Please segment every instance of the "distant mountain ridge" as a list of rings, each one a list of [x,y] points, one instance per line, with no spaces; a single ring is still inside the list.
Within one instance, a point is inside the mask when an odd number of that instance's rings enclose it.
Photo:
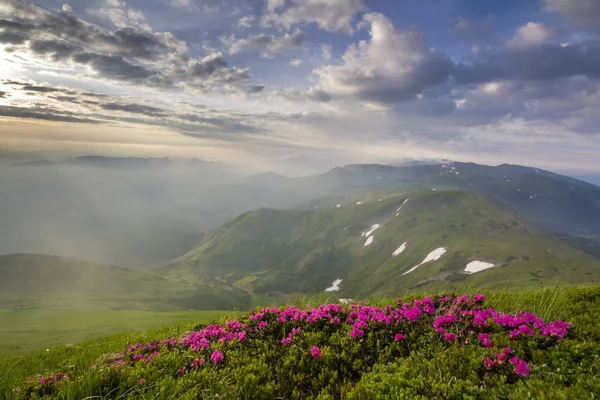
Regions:
[[[203,281],[223,281],[259,295],[275,295],[292,292],[323,292],[334,280],[341,279],[341,297],[396,293],[415,287],[456,286],[460,284],[517,286],[537,283],[582,282],[600,279],[600,260],[578,250],[501,206],[477,194],[453,191],[428,191],[384,198],[364,203],[348,204],[339,208],[287,211],[264,208],[241,215],[210,234],[193,250],[161,270],[168,276],[187,276]],[[494,265],[488,270],[470,274],[466,267],[473,262]],[[435,257],[437,252],[443,252],[439,260],[422,263],[429,257]]]

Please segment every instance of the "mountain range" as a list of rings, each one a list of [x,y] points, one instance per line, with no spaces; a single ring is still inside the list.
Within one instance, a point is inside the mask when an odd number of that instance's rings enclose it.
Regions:
[[[536,168],[511,165],[488,166],[442,160],[440,164],[382,165],[347,165],[316,176],[290,178],[274,173],[244,175],[213,163],[148,159],[114,159],[102,157],[85,157],[72,160],[12,165],[0,173],[0,223],[0,253],[42,253],[55,255],[13,255],[0,257],[0,281],[5,282],[4,303],[27,307],[27,298],[36,298],[37,303],[60,304],[88,298],[118,307],[154,308],[157,304],[169,308],[245,308],[254,302],[312,292],[331,292],[344,297],[389,294],[412,289],[484,285],[521,286],[531,284],[597,281],[600,277],[600,187],[583,181]],[[112,281],[125,282],[124,286],[109,287]],[[31,285],[37,279],[43,286]]]

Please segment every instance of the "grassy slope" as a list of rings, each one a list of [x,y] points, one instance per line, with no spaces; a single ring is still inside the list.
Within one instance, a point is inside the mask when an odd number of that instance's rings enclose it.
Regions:
[[[213,318],[217,318],[226,312],[222,311],[188,311],[162,312],[131,310],[38,310],[22,311],[0,310],[0,354],[22,353],[28,351],[63,345],[65,346],[102,336],[125,332],[137,332],[155,328],[187,322],[197,319],[201,320]]]
[[[211,235],[196,248],[170,265],[166,270],[169,275],[228,281],[256,293],[323,291],[335,278],[343,278],[341,297],[379,293],[393,293],[416,286],[447,287],[467,284],[521,286],[543,282],[587,282],[600,280],[600,261],[564,243],[545,231],[525,221],[513,213],[480,196],[465,192],[430,191],[386,198],[379,201],[333,209],[319,209],[308,211],[286,211],[263,209],[241,215]],[[467,263],[474,260],[488,261],[503,266],[469,276],[462,273]],[[438,261],[424,265],[408,275],[401,275],[419,263],[433,250],[444,246],[449,251]],[[376,222],[385,225],[374,232],[374,243],[367,247],[361,234]],[[396,258],[391,254],[404,242],[409,242],[406,251]],[[410,196],[400,215],[396,216],[396,209]]]
[[[42,255],[9,255],[0,257],[0,309],[47,309],[51,308],[86,309],[139,309],[169,311],[192,309],[230,309],[244,306],[248,301],[248,295],[241,290],[226,286],[211,286],[194,284],[187,282],[174,282],[160,275],[150,272],[106,265],[59,257]]]
[[[52,373],[66,371],[72,379],[80,379],[91,374],[90,365],[101,359],[102,355],[117,352],[129,345],[140,341],[149,342],[156,338],[160,339],[183,334],[194,326],[190,325],[174,327],[140,333],[117,335],[80,344],[72,347],[52,349],[48,352],[32,352],[20,357],[0,357],[0,395],[10,399],[12,387],[40,375],[46,376]],[[547,320],[561,319],[574,323],[574,333],[579,336],[582,332],[590,332],[592,336],[587,335],[585,340],[591,343],[598,338],[598,306],[600,287],[585,288],[569,286],[520,289],[511,290],[487,289],[480,290],[472,288],[466,292],[471,294],[482,292],[487,296],[486,306],[508,312],[525,311],[532,312]],[[328,300],[324,295],[316,297],[305,297],[295,303],[299,307],[321,304],[327,300],[333,301],[335,296],[331,295]],[[373,298],[367,302],[373,305],[380,305],[394,303],[396,298]],[[405,294],[405,298],[419,298],[434,292],[420,290]],[[167,396],[167,393],[154,393],[151,389],[139,394],[145,398],[153,398],[157,395]],[[221,321],[231,320],[233,315],[225,316]],[[199,318],[196,322],[209,322],[204,318]]]
[[[47,374],[60,370],[66,370],[72,373],[81,373],[88,370],[90,364],[103,354],[119,351],[129,345],[143,341],[149,341],[157,337],[166,337],[179,334],[188,330],[199,323],[205,323],[217,320],[225,315],[235,315],[230,313],[209,311],[169,313],[135,312],[128,311],[117,314],[107,311],[92,314],[79,322],[66,316],[62,316],[52,313],[40,320],[38,316],[28,315],[26,325],[19,325],[24,329],[33,328],[36,324],[43,323],[43,330],[47,329],[42,319],[57,317],[52,323],[61,325],[61,329],[69,327],[83,329],[82,336],[78,337],[78,332],[66,331],[60,338],[61,342],[84,339],[88,340],[70,346],[50,347],[48,351],[42,349],[14,355],[3,353],[0,349],[0,398],[10,398],[10,390],[15,384],[36,376],[38,374]],[[16,332],[9,327],[2,326],[1,336],[4,343],[6,337],[15,337]],[[94,319],[99,318],[97,331],[87,326],[88,318]],[[8,350],[15,349],[10,344]],[[20,341],[19,336],[15,340]],[[4,336],[8,332],[9,336]]]

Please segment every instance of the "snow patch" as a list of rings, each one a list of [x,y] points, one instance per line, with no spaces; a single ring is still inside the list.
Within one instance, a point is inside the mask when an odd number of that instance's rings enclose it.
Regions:
[[[403,274],[404,275],[405,275],[415,270],[420,266],[428,262],[435,261],[439,260],[444,253],[446,252],[446,248],[441,247],[443,248],[438,248],[429,253],[427,257],[419,264]]]
[[[379,224],[375,224],[371,226],[370,230],[362,233],[361,232],[361,236],[366,237],[371,236],[371,234],[376,230],[378,229],[383,225]]]
[[[464,271],[470,274],[476,273],[487,269],[493,268],[495,265],[490,263],[479,261],[473,261],[469,263],[468,263]]]
[[[411,199],[409,198],[407,198],[397,210],[396,216],[399,216],[401,212],[402,207]]]
[[[325,289],[326,292],[336,292],[340,290],[339,286],[342,282],[342,279],[336,279],[332,284],[332,286]]]
[[[391,255],[394,257],[395,257],[401,254],[406,248],[407,242],[405,242]]]
[[[336,207],[336,208],[340,208],[341,206],[341,204],[337,204]]]
[[[381,197],[379,200],[378,198],[378,202],[382,201]]]
[[[364,204],[360,201],[357,201],[356,204],[357,205],[359,205]]]
[[[368,246],[373,243],[374,237],[375,236],[369,236],[366,241],[364,245],[365,247]]]
[[[438,190],[434,188],[432,190],[434,191]]]
[[[529,197],[530,200],[537,196],[537,194],[535,194]]]

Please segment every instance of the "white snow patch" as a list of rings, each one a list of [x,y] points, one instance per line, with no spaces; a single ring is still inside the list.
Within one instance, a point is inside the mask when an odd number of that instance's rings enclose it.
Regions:
[[[436,189],[434,188],[431,190],[436,191]]]
[[[336,208],[340,208],[341,206],[341,204],[337,204],[336,207]]]
[[[530,200],[537,196],[537,194],[535,194],[529,197]]]
[[[375,236],[369,236],[366,241],[364,245],[365,247],[368,246],[373,243],[374,237]]]
[[[357,205],[359,205],[364,204],[360,201],[357,201],[356,204]]]
[[[382,201],[381,197],[379,200],[378,198],[378,202]]]
[[[468,263],[464,271],[470,274],[476,273],[484,270],[492,268],[495,266],[494,264],[480,261],[473,261],[469,263]]]
[[[420,266],[428,262],[435,261],[439,260],[444,253],[446,252],[446,248],[441,247],[443,248],[438,248],[429,253],[427,257],[419,264],[403,274],[404,275],[408,274],[416,269]]]
[[[410,199],[411,198],[407,198],[397,210],[396,216],[399,216],[402,208]]]
[[[336,292],[340,290],[339,286],[342,282],[342,279],[336,279],[332,284],[332,286],[325,289],[326,292]]]
[[[339,302],[343,304],[347,304],[353,301],[352,300],[352,299],[341,298],[340,297]]]
[[[395,257],[401,254],[406,248],[407,242],[405,242],[391,255],[394,257]]]
[[[379,224],[375,224],[371,226],[370,230],[362,233],[361,232],[361,236],[366,237],[371,236],[371,234],[376,230],[378,229],[383,225]]]
[[[314,209],[318,209],[320,207],[318,205],[314,207]]]

